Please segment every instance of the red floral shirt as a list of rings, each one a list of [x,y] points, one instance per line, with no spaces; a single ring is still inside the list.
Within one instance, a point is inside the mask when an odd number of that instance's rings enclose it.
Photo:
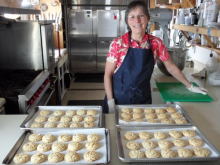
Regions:
[[[115,63],[117,64],[116,69],[117,70],[121,65],[127,53],[129,46],[129,31],[122,36],[115,39],[111,42],[108,55],[107,56],[107,61],[112,62],[110,63]],[[151,46],[153,53],[155,61],[156,64],[156,59],[160,59],[161,61],[165,61],[169,59],[170,57],[170,56],[165,46],[162,42],[162,40],[156,37],[149,34],[146,34],[144,37],[143,41],[139,44],[135,41],[131,39],[131,46],[132,48],[136,48],[149,49],[148,38],[148,36],[151,43]]]

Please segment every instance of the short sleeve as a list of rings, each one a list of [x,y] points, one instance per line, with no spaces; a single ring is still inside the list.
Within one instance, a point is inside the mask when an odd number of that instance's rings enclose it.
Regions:
[[[106,61],[117,64],[119,61],[119,56],[118,52],[119,46],[117,43],[119,41],[118,37],[117,39],[113,40],[110,45],[109,48],[109,50]]]

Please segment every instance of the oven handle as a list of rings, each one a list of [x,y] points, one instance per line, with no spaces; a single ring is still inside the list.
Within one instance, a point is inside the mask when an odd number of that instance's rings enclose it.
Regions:
[[[54,89],[50,87],[49,87],[47,91],[46,92],[37,105],[38,106],[44,106],[48,104],[49,100],[50,100],[52,95],[55,91],[55,89]]]

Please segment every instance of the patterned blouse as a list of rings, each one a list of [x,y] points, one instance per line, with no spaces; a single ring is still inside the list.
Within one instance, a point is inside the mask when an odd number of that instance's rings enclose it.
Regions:
[[[124,35],[117,38],[112,41],[110,45],[109,52],[107,56],[107,61],[117,64],[115,72],[119,67],[120,67],[126,55],[129,48],[129,32],[128,32],[124,34]],[[156,64],[156,59],[160,59],[161,61],[165,61],[169,59],[170,57],[170,56],[165,46],[162,42],[162,40],[156,37],[149,34],[145,34],[143,41],[139,44],[135,41],[131,39],[131,46],[132,48],[136,48],[149,49],[148,38],[148,36],[151,43],[151,46],[153,53],[155,61]]]

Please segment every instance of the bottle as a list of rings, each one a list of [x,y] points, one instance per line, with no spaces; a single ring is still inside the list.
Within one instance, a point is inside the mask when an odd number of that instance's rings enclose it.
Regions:
[[[185,25],[191,25],[191,17],[187,15],[185,17]]]
[[[197,9],[195,8],[194,7],[193,13],[191,15],[191,25],[197,25],[197,15],[195,10]]]
[[[203,25],[203,13],[204,7],[203,3],[201,3],[199,9],[199,14],[198,27],[202,27]]]
[[[220,23],[220,10],[217,18],[217,23]]]
[[[212,53],[211,53],[209,58],[206,64],[206,68],[208,72],[208,76],[217,70],[218,66],[217,62],[214,58]]]

